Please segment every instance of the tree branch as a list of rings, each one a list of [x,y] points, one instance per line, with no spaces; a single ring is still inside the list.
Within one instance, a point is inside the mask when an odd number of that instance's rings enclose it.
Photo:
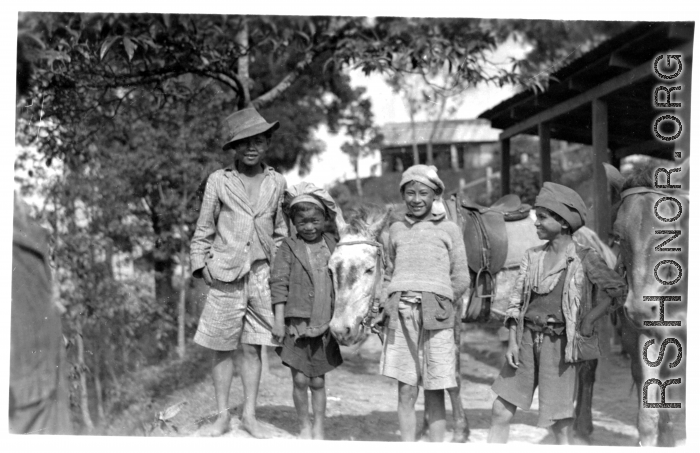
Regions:
[[[318,49],[307,52],[302,60],[296,64],[295,68],[288,74],[274,87],[267,92],[254,99],[251,102],[256,109],[261,109],[273,102],[287,90],[311,64],[320,53]]]

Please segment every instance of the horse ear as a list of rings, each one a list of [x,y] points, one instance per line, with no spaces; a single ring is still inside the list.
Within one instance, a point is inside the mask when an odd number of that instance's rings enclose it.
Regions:
[[[347,230],[347,224],[342,217],[343,216],[336,216],[335,220],[336,228],[338,232],[338,235],[341,237],[345,235]]]
[[[378,239],[381,232],[391,220],[394,214],[394,207],[392,206],[383,217],[369,226],[368,230],[372,238]]]
[[[624,178],[619,171],[613,166],[607,163],[603,163],[607,178],[610,186],[619,194],[621,190],[624,183]]]

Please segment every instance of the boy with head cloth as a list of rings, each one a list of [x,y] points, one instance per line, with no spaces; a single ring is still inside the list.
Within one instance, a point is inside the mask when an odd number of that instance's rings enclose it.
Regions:
[[[390,317],[380,365],[380,374],[397,379],[399,392],[398,413],[401,435],[403,441],[414,441],[416,424],[414,407],[418,392],[418,386],[423,386],[431,441],[443,441],[445,426],[444,390],[457,386],[455,374],[456,358],[454,337],[455,303],[470,285],[465,248],[459,226],[445,218],[445,208],[440,197],[445,188],[434,166],[416,165],[403,172],[400,188],[408,211],[404,219],[391,225],[387,256],[387,268],[385,274],[385,291],[389,296],[384,308],[384,316]]]
[[[194,340],[198,344],[213,351],[212,372],[219,418],[202,434],[219,436],[230,429],[230,420],[228,398],[234,370],[233,353],[241,344],[242,354],[241,375],[244,393],[244,401],[241,419],[242,425],[253,437],[269,437],[256,420],[255,409],[261,373],[261,346],[278,346],[271,332],[274,317],[272,311],[269,284],[270,267],[277,244],[289,233],[280,207],[286,185],[284,177],[263,162],[273,131],[279,127],[279,122],[267,123],[254,108],[249,108],[235,112],[226,119],[228,138],[222,149],[230,154],[232,163],[228,167],[214,172],[208,178],[198,221],[191,245],[191,263],[194,277],[203,278],[210,288]]]
[[[278,351],[284,365],[290,367],[293,380],[293,398],[299,421],[301,438],[323,439],[326,401],[325,375],[342,363],[339,346],[329,329],[333,306],[333,283],[328,265],[329,259],[336,246],[336,239],[325,231],[326,222],[334,220],[340,231],[344,223],[341,211],[328,192],[305,181],[288,189],[285,194],[285,211],[296,229],[296,234],[284,239],[275,258],[271,280],[272,303],[275,308],[275,322],[273,333],[282,343],[282,348]],[[310,390],[314,422],[312,426],[308,411],[309,390]]]
[[[581,197],[572,189],[555,183],[545,182],[535,202],[537,220],[535,224],[539,238],[548,241],[544,244],[527,250],[522,260],[517,280],[510,297],[510,303],[506,313],[506,324],[509,328],[509,343],[506,354],[506,362],[492,387],[498,397],[493,403],[491,427],[487,441],[500,443],[508,441],[509,425],[517,407],[527,410],[531,404],[535,388],[539,387],[539,426],[552,428],[558,444],[568,444],[574,415],[574,396],[577,370],[576,363],[581,360],[578,344],[593,333],[593,323],[606,312],[613,298],[625,296],[627,288],[625,281],[607,266],[594,250],[578,245],[572,238],[572,233],[585,224],[587,209]],[[594,287],[607,293],[610,298],[602,298],[598,304],[593,298]]]

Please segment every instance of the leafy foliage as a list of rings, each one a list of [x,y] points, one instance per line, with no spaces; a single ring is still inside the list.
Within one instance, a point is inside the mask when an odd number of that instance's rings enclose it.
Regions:
[[[324,146],[312,140],[313,129],[325,121],[331,130],[347,130],[352,138],[345,151],[357,157],[373,147],[377,137],[368,100],[350,86],[346,68],[359,68],[365,72],[402,73],[429,78],[444,72],[454,81],[467,84],[519,82],[519,61],[506,68],[486,67],[488,53],[499,41],[499,31],[484,20],[416,18],[296,17],[127,14],[24,13],[20,15],[20,40],[26,44],[33,67],[30,93],[18,125],[18,140],[36,148],[48,166],[59,167],[59,175],[45,188],[46,213],[56,241],[54,253],[61,298],[67,308],[68,331],[79,334],[92,353],[77,372],[84,373],[121,363],[125,373],[136,356],[152,357],[174,345],[175,316],[172,277],[178,256],[186,255],[204,179],[213,170],[231,163],[232,157],[219,150],[222,142],[221,120],[236,109],[253,105],[269,120],[280,120],[267,161],[282,172],[297,165],[304,172]],[[111,257],[120,254],[141,255],[151,262],[154,272],[133,280],[119,280],[112,274]],[[44,171],[30,176],[24,187],[38,189],[32,178],[49,177]],[[161,429],[169,428],[165,420],[158,421]]]

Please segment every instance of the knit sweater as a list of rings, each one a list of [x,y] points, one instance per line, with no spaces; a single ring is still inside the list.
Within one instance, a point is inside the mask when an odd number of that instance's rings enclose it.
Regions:
[[[387,296],[398,291],[431,292],[448,298],[453,301],[459,298],[468,288],[470,281],[466,253],[461,232],[456,224],[445,219],[444,214],[427,220],[417,222],[409,217],[391,225],[389,232],[389,243],[387,253],[387,269],[385,275],[385,292]]]

